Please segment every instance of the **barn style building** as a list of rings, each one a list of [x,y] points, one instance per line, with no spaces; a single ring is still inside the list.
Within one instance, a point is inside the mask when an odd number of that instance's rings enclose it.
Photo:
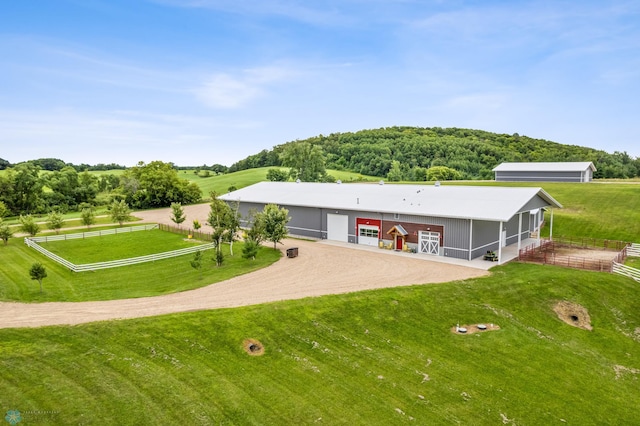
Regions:
[[[596,168],[592,162],[514,162],[512,163],[503,163],[497,166],[493,169],[496,181],[529,182],[591,182]]]
[[[549,209],[558,208],[563,207],[541,188],[524,188],[477,186],[417,185],[354,183],[348,184],[328,183],[262,182],[218,197],[229,203],[237,203],[244,219],[252,209],[260,211],[267,204],[276,204],[289,210],[288,232],[294,235],[390,248],[429,255],[471,260],[485,255],[489,251],[496,252],[499,260],[502,247],[518,243],[530,237],[532,224],[539,225],[538,217],[531,219],[531,212]]]

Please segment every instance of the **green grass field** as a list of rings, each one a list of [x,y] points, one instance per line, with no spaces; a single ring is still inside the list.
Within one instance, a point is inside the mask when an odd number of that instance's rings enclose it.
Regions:
[[[553,232],[554,236],[579,237],[640,242],[640,185],[637,181],[602,183],[573,184],[561,183],[529,183],[453,181],[443,183],[443,185],[481,185],[502,186],[541,187],[555,199],[563,205],[563,209],[554,209],[554,225]],[[548,212],[545,216],[547,221],[543,231],[544,236],[549,236],[549,222],[550,216]]]
[[[398,425],[407,424],[512,424],[523,425],[570,424],[640,424],[640,284],[623,276],[553,267],[514,263],[496,267],[489,277],[459,282],[389,289],[252,306],[74,326],[0,330],[0,414],[15,409],[23,412],[23,424],[148,425],[187,424],[350,424]],[[0,245],[0,300],[32,302],[102,300],[162,294],[190,289],[258,268],[277,260],[281,253],[264,248],[255,263],[242,259],[240,243],[233,246],[236,255],[219,268],[209,259],[201,275],[189,265],[190,256],[159,262],[77,275],[43,257],[14,237],[7,246]],[[554,234],[640,242],[640,184],[549,184],[540,185],[566,208],[554,211]],[[551,308],[562,299],[587,308],[593,331],[582,330],[560,321]],[[245,171],[245,177],[226,175],[199,180],[227,178],[214,184],[224,193],[231,184],[239,188],[258,181],[262,171]],[[500,330],[470,335],[456,335],[449,331],[456,324],[495,323]],[[45,263],[48,273],[41,296],[37,282],[30,280],[26,270],[35,260]],[[263,356],[250,356],[243,349],[244,339],[258,339],[266,348]],[[632,267],[637,258],[627,260]]]
[[[16,409],[24,412],[24,424],[88,425],[339,424],[401,425],[406,424],[515,424],[522,425],[567,424],[640,424],[640,334],[640,310],[638,305],[640,285],[621,276],[513,263],[500,267],[491,277],[462,282],[372,291],[233,309],[187,313],[143,319],[35,329],[0,330],[0,410]],[[580,330],[559,320],[551,308],[557,300],[569,300],[587,308],[594,331]],[[496,323],[501,330],[469,335],[454,335],[449,329],[457,323]],[[243,349],[243,339],[258,339],[266,348],[263,356],[249,356]]]
[[[75,264],[81,264],[124,259],[176,250],[204,243],[196,240],[186,240],[183,235],[162,231],[158,229],[143,231],[131,232],[81,239],[76,239],[46,242],[39,243],[42,247],[59,256]]]
[[[229,245],[222,246],[226,257],[222,267],[216,267],[212,258],[215,254],[213,250],[203,252],[204,262],[200,272],[190,266],[193,254],[159,261],[117,268],[75,273],[23,244],[20,239],[13,238],[8,246],[0,245],[0,257],[4,261],[0,271],[0,300],[28,302],[109,300],[167,294],[200,287],[259,269],[279,260],[281,252],[263,246],[255,261],[242,259],[242,242],[234,243],[234,256],[229,256]],[[172,250],[185,246],[191,246],[194,242],[184,242],[182,236],[161,231],[143,231],[108,237],[100,237],[43,244],[50,251],[54,244],[56,253],[75,263],[85,263],[115,259],[120,248],[131,257]],[[40,262],[45,266],[48,275],[43,281],[44,292],[40,294],[38,282],[30,279],[28,271],[33,262]]]
[[[219,194],[227,193],[230,187],[235,187],[237,190],[261,181],[265,181],[268,170],[276,167],[263,167],[236,172],[228,174],[218,175],[203,178],[196,175],[191,170],[179,171],[179,177],[183,178],[196,183],[201,188],[204,199],[209,199],[209,194],[213,191]],[[357,181],[376,181],[380,179],[351,172],[332,170],[327,170],[327,173],[344,182]],[[279,168],[283,170],[289,170],[285,168]]]

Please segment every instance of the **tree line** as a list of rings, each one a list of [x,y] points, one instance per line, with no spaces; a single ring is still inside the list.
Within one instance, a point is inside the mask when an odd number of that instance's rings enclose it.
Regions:
[[[640,158],[634,158],[625,152],[608,153],[604,151],[575,145],[566,145],[541,139],[536,139],[516,134],[500,134],[479,130],[452,128],[389,127],[377,129],[315,136],[307,139],[288,142],[250,156],[233,164],[227,171],[231,172],[259,167],[287,166],[289,155],[296,145],[307,145],[323,158],[325,168],[343,170],[394,180],[420,181],[430,180],[444,172],[444,176],[455,179],[494,179],[493,168],[503,162],[591,161],[597,167],[594,178],[630,178],[640,176]],[[440,170],[429,178],[429,170],[435,167],[446,168]]]
[[[111,205],[115,201],[124,201],[129,207],[137,209],[167,207],[173,202],[188,204],[199,202],[203,195],[198,185],[180,177],[172,164],[159,161],[154,161],[147,164],[141,162],[118,175],[108,173],[101,175],[91,174],[87,171],[78,172],[74,167],[66,165],[58,170],[43,172],[42,166],[36,161],[29,161],[7,168],[0,177],[0,217],[47,213],[53,211],[64,213],[71,211],[80,211],[87,207]]]

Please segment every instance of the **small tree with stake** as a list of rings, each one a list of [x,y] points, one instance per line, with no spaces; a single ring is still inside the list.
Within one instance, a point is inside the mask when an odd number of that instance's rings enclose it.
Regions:
[[[184,210],[180,203],[171,203],[171,211],[172,209],[171,220],[178,225],[178,227],[186,220],[186,216],[184,212]]]
[[[118,222],[121,227],[125,221],[129,220],[130,214],[130,208],[124,200],[119,201],[114,201],[110,206],[110,213],[111,217],[114,222]]]
[[[19,219],[20,224],[20,228],[23,232],[27,233],[31,236],[35,236],[40,230],[39,225],[35,222],[34,218],[30,215],[23,216],[21,215]]]
[[[286,226],[290,219],[288,210],[284,208],[280,208],[274,204],[269,204],[264,207],[262,212],[258,214],[257,220],[261,222],[261,228],[264,236],[267,241],[273,242],[274,246],[276,250],[276,244],[286,237],[288,233]]]
[[[42,284],[42,280],[47,277],[47,273],[45,268],[41,263],[37,262],[33,264],[32,265],[29,271],[30,276],[32,280],[36,280],[39,282],[40,288],[40,293],[44,292],[43,291]]]
[[[218,198],[216,193],[212,191],[211,195],[212,201],[210,205],[210,211],[208,219],[208,223],[213,228],[212,239],[215,246],[215,255],[214,259],[217,266],[221,266],[224,260],[224,255],[222,252],[222,243],[225,241],[229,241],[230,238],[228,234],[236,229],[234,214],[235,214],[228,204]]]
[[[200,272],[200,277],[202,277],[201,266],[202,268],[202,254],[200,250],[199,250],[197,251],[196,251],[193,258],[190,262],[191,267],[195,269]]]
[[[59,234],[60,229],[61,229],[64,224],[64,218],[62,214],[58,212],[54,211],[53,211],[48,214],[47,219],[47,227],[52,230],[54,230],[56,234]]]
[[[4,223],[2,218],[0,216],[0,239],[4,242],[4,246],[8,244],[8,240],[13,236],[13,233],[8,224]]]
[[[96,222],[94,207],[87,207],[82,209],[81,216],[81,220],[84,225],[88,228]]]

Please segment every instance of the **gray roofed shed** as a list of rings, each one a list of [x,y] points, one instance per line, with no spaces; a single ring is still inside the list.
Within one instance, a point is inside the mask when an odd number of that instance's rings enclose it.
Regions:
[[[597,170],[592,162],[512,162],[510,163],[503,163],[497,166],[493,169],[496,181],[500,181],[555,182],[590,182],[593,178],[593,173]]]
[[[308,237],[412,251],[421,254],[470,260],[480,257],[490,251],[496,251],[501,260],[502,247],[515,244],[519,250],[522,242],[530,238],[531,211],[539,209],[540,215],[536,220],[542,220],[542,211],[549,209],[553,229],[553,209],[563,206],[541,188],[480,186],[379,184],[365,183],[340,184],[326,183],[261,182],[218,197],[228,203],[237,202],[240,213],[246,218],[253,209],[262,210],[266,204],[276,204],[289,210],[290,221],[287,226],[291,234]]]
[[[221,200],[266,204],[272,203],[284,206],[295,206],[321,208],[340,210],[355,210],[399,214],[496,221],[508,221],[517,213],[547,206],[561,208],[561,204],[541,188],[525,188],[482,186],[447,186],[387,184],[345,184],[274,182],[261,182],[245,188],[220,196]],[[527,206],[534,197],[539,197],[544,205]]]

